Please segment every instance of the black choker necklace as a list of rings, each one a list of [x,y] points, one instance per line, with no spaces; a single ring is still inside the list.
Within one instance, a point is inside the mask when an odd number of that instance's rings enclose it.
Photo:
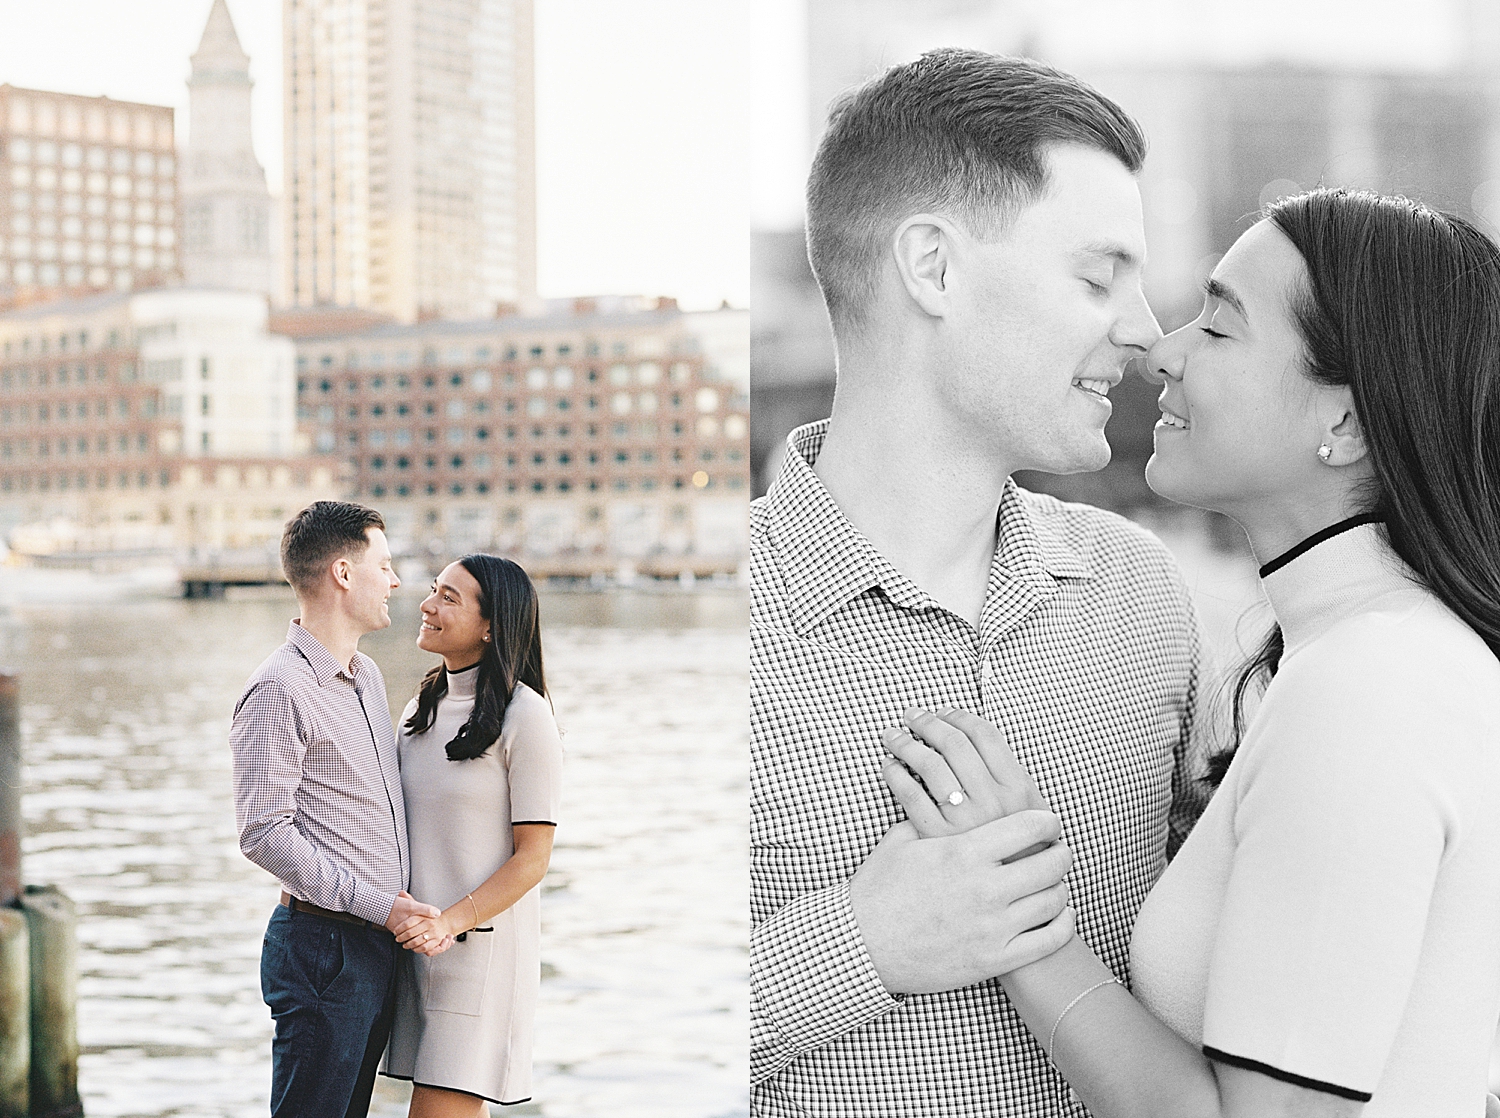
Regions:
[[[1377,513],[1362,513],[1342,520],[1319,531],[1263,565],[1259,569],[1259,576],[1263,578],[1283,567],[1315,546],[1349,530],[1362,525],[1383,522],[1384,518]]]
[[[445,669],[448,675],[455,675],[470,671],[478,667],[482,660],[460,669]]]

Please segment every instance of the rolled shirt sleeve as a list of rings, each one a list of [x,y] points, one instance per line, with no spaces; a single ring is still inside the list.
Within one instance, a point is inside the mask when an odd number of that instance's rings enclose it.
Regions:
[[[289,691],[276,679],[262,679],[251,686],[236,706],[229,737],[233,761],[233,787],[240,848],[247,858],[276,877],[297,897],[324,908],[349,913],[383,926],[388,918],[397,894],[368,884],[330,856],[299,829],[297,821],[297,792],[303,781],[310,728]]]
[[[1209,970],[1203,1037],[1205,1051],[1214,1058],[1355,1100],[1369,1101],[1393,1047],[1420,962],[1435,883],[1447,849],[1458,831],[1457,810],[1433,768],[1444,744],[1434,738],[1440,724],[1413,695],[1392,704],[1366,686],[1316,687],[1316,678],[1289,671],[1277,678],[1278,700],[1261,708],[1262,736],[1277,747],[1247,754],[1234,819],[1236,846]]]
[[[799,1056],[899,1007],[905,1000],[886,991],[865,948],[853,913],[847,882],[800,896],[753,930],[751,945],[751,1080],[756,1083],[772,1075]]]

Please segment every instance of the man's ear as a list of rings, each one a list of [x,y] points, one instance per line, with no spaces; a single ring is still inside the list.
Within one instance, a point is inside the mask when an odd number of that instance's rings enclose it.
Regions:
[[[342,589],[349,589],[352,585],[352,574],[351,563],[347,556],[340,556],[331,562],[329,570],[334,582]]]
[[[954,227],[945,218],[925,213],[911,216],[901,223],[893,236],[892,253],[897,273],[907,294],[923,312],[933,317],[944,317],[949,311],[949,272],[952,262]]]

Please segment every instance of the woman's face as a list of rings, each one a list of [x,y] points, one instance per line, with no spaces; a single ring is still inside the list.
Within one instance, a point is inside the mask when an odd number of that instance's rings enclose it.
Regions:
[[[1347,389],[1319,385],[1302,372],[1305,347],[1292,318],[1290,299],[1307,284],[1306,264],[1289,240],[1265,219],[1240,236],[1207,280],[1204,307],[1195,320],[1157,342],[1148,355],[1150,378],[1164,385],[1158,403],[1163,415],[1154,430],[1155,451],[1145,470],[1152,490],[1173,501],[1223,512],[1244,521],[1243,514],[1284,504],[1317,487],[1319,470],[1328,470],[1316,457],[1330,416],[1347,401]]]
[[[479,603],[480,585],[461,563],[455,562],[446,567],[437,578],[428,597],[420,605],[422,619],[416,644],[424,650],[442,655],[450,667],[468,666],[481,658],[489,635],[490,623],[481,616]]]

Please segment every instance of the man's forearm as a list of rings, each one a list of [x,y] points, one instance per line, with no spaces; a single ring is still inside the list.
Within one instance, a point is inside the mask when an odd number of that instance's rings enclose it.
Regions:
[[[336,864],[304,836],[290,819],[282,815],[254,822],[241,829],[240,848],[248,859],[275,876],[300,898],[326,909],[348,912],[379,925],[386,924],[396,895],[370,885]]]

